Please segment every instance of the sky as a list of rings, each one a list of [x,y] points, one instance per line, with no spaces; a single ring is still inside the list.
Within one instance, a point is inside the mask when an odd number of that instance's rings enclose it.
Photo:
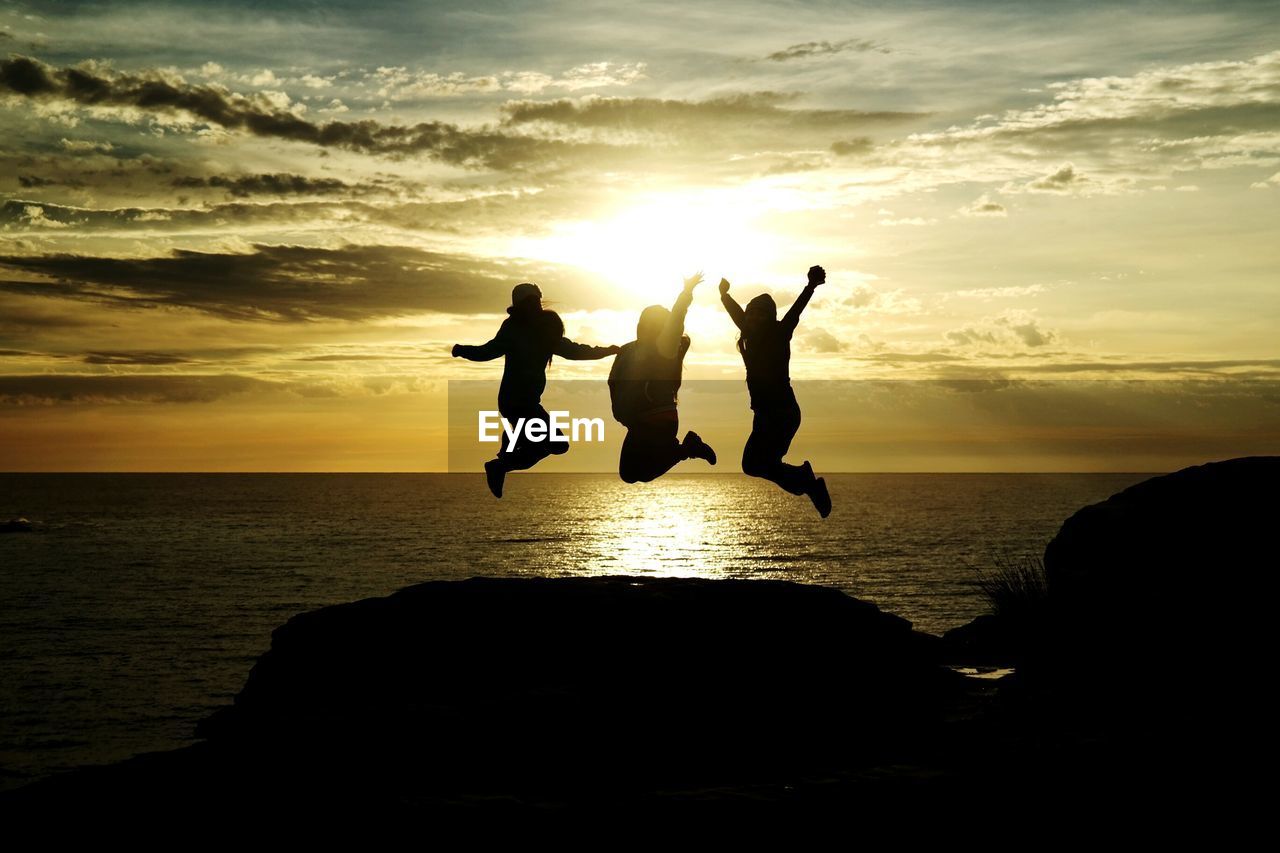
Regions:
[[[444,470],[450,463],[449,382],[495,380],[499,367],[451,359],[450,345],[490,339],[518,281],[536,281],[578,342],[626,343],[641,307],[673,301],[684,275],[706,272],[688,319],[690,382],[741,383],[742,365],[714,283],[727,276],[740,302],[767,290],[785,307],[814,263],[829,270],[793,341],[792,374],[807,418],[796,447],[829,470],[1165,470],[1213,457],[1280,452],[1280,239],[1280,11],[1274,2],[952,2],[460,3],[406,2],[0,3],[0,470]],[[719,441],[738,447],[750,423],[744,395],[721,394]],[[550,375],[602,388],[609,362],[555,363]],[[570,454],[545,462],[547,470],[602,470],[601,454]]]

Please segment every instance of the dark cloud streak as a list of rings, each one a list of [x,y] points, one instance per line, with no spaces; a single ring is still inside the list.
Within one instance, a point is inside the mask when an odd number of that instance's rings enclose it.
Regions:
[[[38,100],[65,100],[88,107],[133,108],[155,113],[170,111],[185,113],[210,124],[255,135],[382,155],[425,155],[453,165],[511,170],[554,159],[575,147],[572,143],[510,135],[484,128],[469,130],[447,122],[430,121],[408,126],[384,125],[374,121],[312,123],[256,94],[246,96],[217,85],[187,83],[180,78],[153,71],[139,73],[113,72],[90,66],[57,68],[29,57],[16,56],[0,61],[0,91]]]
[[[798,95],[765,91],[722,96],[699,101],[609,97],[544,101],[512,101],[502,106],[503,126],[515,126],[539,122],[572,127],[665,132],[683,130],[700,131],[714,127],[720,132],[740,132],[747,128],[787,129],[792,132],[844,130],[876,123],[895,123],[922,117],[920,113],[834,109],[793,109],[785,106],[797,99]]]
[[[96,351],[87,353],[83,358],[83,362],[88,364],[111,365],[156,366],[192,363],[192,359],[185,356],[171,353],[144,351]]]
[[[359,189],[368,190],[365,186],[358,187],[334,178],[315,178],[289,173],[262,173],[243,175],[182,176],[174,179],[171,184],[177,188],[208,188],[223,189],[236,197],[246,197],[259,194],[290,195],[326,195],[350,193]]]
[[[0,406],[31,406],[65,404],[152,403],[209,403],[233,394],[255,391],[284,389],[283,384],[234,374],[144,375],[0,375]]]
[[[338,249],[258,245],[252,253],[213,253],[179,250],[166,257],[120,258],[59,254],[31,256],[0,256],[0,266],[30,278],[0,281],[0,290],[23,295],[85,300],[138,308],[186,307],[229,319],[286,322],[322,320],[357,321],[427,312],[496,313],[506,308],[511,286],[519,280],[539,280],[556,299],[583,308],[606,307],[607,294],[599,293],[569,268],[491,260],[391,246],[349,246]]]
[[[767,55],[764,59],[775,62],[780,62],[850,52],[875,52],[885,54],[892,52],[888,48],[876,41],[867,39],[847,39],[839,42],[821,41],[814,41],[792,45],[784,49]]]

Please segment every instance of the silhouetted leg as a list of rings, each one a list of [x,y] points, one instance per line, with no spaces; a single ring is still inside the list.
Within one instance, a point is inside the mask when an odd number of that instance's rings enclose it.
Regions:
[[[500,468],[506,472],[522,470],[527,470],[549,455],[567,452],[569,442],[552,442],[546,439],[539,442],[531,441],[522,430],[514,445],[509,448],[506,433],[502,434],[499,452],[496,459]],[[549,413],[540,405],[500,412],[502,416],[514,427],[519,418],[538,419],[549,423]]]
[[[621,449],[619,464],[619,477],[627,483],[652,481],[670,470],[673,466],[687,457],[685,450],[677,439],[678,427],[678,417],[674,411],[670,415],[641,421],[629,428]]]
[[[801,495],[807,494],[814,480],[812,470],[806,466],[793,465],[782,462],[800,425],[802,415],[793,398],[772,406],[759,405],[754,414],[752,432],[744,447],[742,466],[744,473],[773,482],[792,494]]]

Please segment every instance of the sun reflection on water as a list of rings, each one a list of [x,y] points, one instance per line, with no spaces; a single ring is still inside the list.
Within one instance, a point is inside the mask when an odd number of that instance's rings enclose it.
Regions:
[[[623,508],[599,524],[596,534],[601,540],[612,543],[613,554],[600,554],[596,560],[598,571],[685,577],[712,577],[724,575],[715,549],[708,547],[708,532],[713,525],[705,502],[696,500],[686,489],[638,489]]]
[[[762,531],[758,527],[763,509],[740,493],[731,496],[718,489],[709,489],[702,478],[669,477],[659,484],[638,485],[619,490],[585,532],[580,571],[591,574],[618,573],[679,577],[742,577],[745,564],[752,566],[751,576],[769,575],[772,567],[764,561],[765,553],[750,552],[747,543],[760,544]]]

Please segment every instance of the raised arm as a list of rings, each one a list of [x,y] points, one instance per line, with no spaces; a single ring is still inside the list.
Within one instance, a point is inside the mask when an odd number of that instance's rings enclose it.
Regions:
[[[509,319],[504,321],[493,339],[481,345],[472,345],[454,344],[451,353],[453,357],[459,357],[467,360],[480,362],[492,360],[505,355],[507,351],[508,331]]]
[[[615,345],[609,346],[592,346],[578,343],[562,337],[553,350],[553,353],[567,360],[596,360],[618,354],[620,347]]]
[[[684,323],[687,312],[691,304],[693,290],[696,285],[702,281],[702,273],[699,272],[684,281],[684,286],[681,293],[676,299],[663,330],[658,339],[657,344],[658,351],[664,356],[670,358],[674,357],[678,354],[681,340],[684,333]]]
[[[817,286],[825,282],[825,270],[820,266],[812,266],[808,272],[808,283],[788,310],[781,322],[789,329],[793,331],[797,326],[801,315],[811,299]]]
[[[745,320],[745,315],[743,309],[729,293],[730,284],[726,279],[722,278],[719,284],[719,289],[722,304],[735,325],[741,330],[744,326]]]

